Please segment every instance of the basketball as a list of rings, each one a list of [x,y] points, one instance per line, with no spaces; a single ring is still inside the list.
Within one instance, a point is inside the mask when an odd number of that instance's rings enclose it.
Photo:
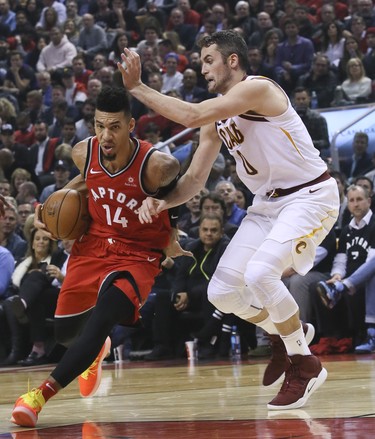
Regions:
[[[41,208],[40,219],[45,225],[47,229],[55,238],[61,239],[74,239],[78,238],[87,231],[90,221],[90,217],[88,211],[88,205],[86,197],[79,192],[73,189],[61,189],[51,194],[44,203]]]

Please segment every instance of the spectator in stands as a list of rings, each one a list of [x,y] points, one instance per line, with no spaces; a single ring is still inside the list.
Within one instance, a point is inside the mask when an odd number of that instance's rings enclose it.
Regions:
[[[112,0],[112,8],[116,15],[117,21],[117,33],[125,30],[128,40],[132,46],[136,45],[140,39],[141,31],[141,27],[137,19],[138,13],[133,12],[128,6],[128,2],[126,2],[119,0]]]
[[[79,29],[81,25],[82,18],[78,13],[78,6],[76,0],[68,0],[65,2],[67,19],[65,20],[65,24],[68,20],[72,20],[74,23],[76,28]]]
[[[183,215],[181,215],[178,221],[178,229],[183,231],[188,235],[191,228],[199,225],[200,215],[201,217],[200,202],[203,195],[208,195],[209,191],[207,189],[203,189],[188,201],[184,204],[187,210]]]
[[[19,217],[18,226],[16,230],[19,235],[25,240],[26,240],[26,238],[23,231],[24,229],[27,218],[34,213],[34,207],[31,203],[27,202],[23,203],[18,203],[17,208],[18,215]]]
[[[68,107],[67,101],[64,99],[54,101],[52,105],[53,123],[49,125],[48,130],[48,135],[51,137],[55,137],[60,138],[62,130],[62,125],[64,120],[67,115]]]
[[[37,88],[39,89],[42,94],[43,98],[43,104],[49,108],[52,104],[52,89],[51,76],[49,72],[45,71],[43,72],[39,72],[36,74],[37,84]]]
[[[143,52],[146,47],[151,47],[156,55],[157,51],[158,45],[161,40],[160,35],[160,28],[153,23],[145,25],[143,32],[144,39],[139,42],[136,47],[136,51],[142,57]]]
[[[337,254],[333,262],[331,272],[331,276],[327,283],[332,285],[335,281],[339,281],[352,274],[365,262],[375,247],[374,236],[374,232],[375,222],[373,213],[370,208],[371,203],[371,199],[366,189],[360,186],[352,185],[347,189],[348,207],[353,216],[349,225],[344,227],[340,235]],[[319,282],[315,288],[321,298],[323,303],[327,308],[323,307],[319,317],[323,325],[330,327],[332,324],[332,316],[345,310],[341,316],[342,320],[341,324],[349,325],[350,334],[353,338],[353,346],[360,345],[366,335],[365,316],[365,293],[363,289],[353,296],[346,295],[344,304],[342,300],[339,306],[333,307],[334,303],[327,297],[327,287],[325,282]]]
[[[18,291],[3,304],[10,331],[11,346],[9,355],[2,364],[4,366],[13,365],[24,358],[29,340],[29,334],[25,335],[25,324],[30,322],[30,335],[34,344],[35,353],[30,360],[34,359],[33,364],[25,364],[25,366],[43,364],[42,358],[44,346],[46,308],[48,308],[47,304],[51,304],[49,314],[52,318],[57,299],[58,291],[51,291],[48,287],[52,279],[47,279],[47,266],[51,266],[51,258],[56,246],[55,241],[49,238],[44,231],[33,229],[28,244],[28,250],[25,258],[17,265],[12,276],[13,289]],[[57,272],[55,265],[52,273]]]
[[[15,12],[11,9],[9,0],[0,0],[0,23],[8,27],[9,31],[14,31],[16,26],[16,16]]]
[[[358,0],[356,15],[362,17],[364,20],[366,27],[370,27],[375,26],[375,12],[374,5],[372,0]]]
[[[269,30],[273,28],[273,24],[270,15],[264,11],[257,14],[257,26],[258,30],[254,31],[247,41],[249,47],[256,47],[260,48],[261,45],[264,40],[266,34]]]
[[[27,93],[26,100],[26,109],[29,113],[31,123],[34,124],[39,119],[44,118],[44,113],[49,109],[43,102],[43,96],[40,90],[32,90]],[[52,101],[53,99],[53,91],[52,93]]]
[[[39,23],[37,23],[36,28],[38,33],[46,38],[48,38],[49,35],[52,28],[60,26],[58,22],[58,15],[56,11],[53,7],[48,7],[43,13],[44,17],[43,24]]]
[[[172,26],[170,30],[175,31],[179,36],[180,40],[182,44],[186,49],[188,51],[192,50],[194,45],[196,36],[198,29],[194,25],[185,23],[184,20],[184,12],[179,8],[173,8],[170,15],[170,19]]]
[[[17,115],[16,108],[9,98],[1,97],[0,98],[0,118],[2,125],[9,124],[13,126],[15,126],[16,122],[16,117]],[[15,99],[15,104],[18,102]],[[14,97],[12,100],[13,100],[14,103]]]
[[[125,32],[126,31],[122,31],[117,33],[112,43],[108,57],[108,64],[113,67],[116,68],[117,64],[117,62],[122,62],[121,57],[121,52],[122,54],[124,48],[127,47],[129,43],[128,38]]]
[[[369,136],[364,132],[358,132],[354,134],[352,146],[353,154],[352,159],[342,164],[342,170],[350,181],[355,177],[362,175],[369,171],[372,167],[371,157],[367,150],[368,150]]]
[[[4,238],[3,223],[0,219],[0,268],[1,266],[0,275],[0,303],[7,297],[7,293],[11,282],[11,278],[14,270],[15,262],[12,253],[2,245]]]
[[[313,60],[314,52],[314,48],[311,40],[301,37],[298,33],[298,24],[292,19],[285,20],[285,28],[286,40],[278,45],[276,55],[276,73],[278,82],[289,95],[294,88],[295,88],[298,78],[302,75],[309,71]]]
[[[226,222],[239,226],[242,220],[246,215],[246,210],[239,208],[235,202],[236,193],[236,189],[233,183],[229,181],[222,181],[217,184],[215,188],[215,192],[224,199],[226,209],[224,217]]]
[[[102,51],[107,49],[107,39],[105,31],[99,25],[95,24],[93,15],[87,13],[83,15],[82,20],[83,27],[79,34],[78,45],[77,50],[85,55],[87,65],[91,68],[91,63],[96,54]]]
[[[191,4],[189,0],[177,0],[177,4],[176,6],[183,11],[184,18],[183,22],[186,24],[191,25],[195,28],[196,32],[198,30],[202,20],[201,16],[196,10],[192,9]],[[166,30],[172,30],[174,26],[173,21],[170,16],[170,18]]]
[[[46,26],[46,12],[49,8],[53,8],[56,11],[57,15],[57,20],[56,25],[58,26],[62,26],[66,19],[67,18],[66,13],[66,8],[64,4],[59,2],[55,0],[43,0],[44,7],[41,12],[39,21],[36,24],[36,28],[45,28]]]
[[[362,61],[358,58],[351,58],[347,63],[347,79],[342,82],[342,89],[344,93],[345,97],[348,101],[348,103],[356,103],[356,104],[369,102],[371,97],[372,89],[372,82],[370,78],[366,76],[366,73]]]
[[[162,76],[162,80],[163,84],[162,85],[161,92],[165,94],[172,90],[179,90],[183,83],[183,74],[177,71],[177,64],[179,59],[177,53],[171,52],[165,56],[164,62],[166,71]]]
[[[208,89],[207,88],[207,82],[204,77],[201,71],[202,64],[201,61],[199,52],[195,51],[194,51],[189,54],[188,60],[189,58],[189,63],[188,68],[192,69],[196,72],[197,76],[197,86]]]
[[[249,47],[248,52],[249,68],[247,72],[250,75],[256,75],[265,76],[271,79],[275,80],[274,69],[263,62],[262,53],[260,49],[256,47]]]
[[[193,252],[194,258],[188,257],[181,258],[180,265],[177,269],[176,277],[173,283],[173,296],[168,292],[162,292],[156,295],[154,325],[154,347],[151,353],[144,358],[149,361],[172,358],[176,355],[180,356],[184,349],[178,349],[178,336],[182,331],[177,329],[180,315],[186,310],[195,313],[199,325],[197,329],[190,323],[187,334],[183,334],[183,342],[190,338],[189,333],[201,328],[211,317],[215,309],[207,299],[207,290],[208,282],[214,271],[220,258],[224,251],[229,241],[223,234],[223,224],[220,216],[212,215],[202,215],[199,227],[199,238],[185,247]]]
[[[62,82],[65,89],[65,95],[64,97],[66,101],[68,106],[73,106],[79,109],[87,98],[86,88],[81,82],[76,82],[74,72],[71,67],[67,67],[62,70],[61,76]]]
[[[294,91],[293,95],[294,107],[304,123],[312,139],[314,145],[322,154],[328,154],[328,149],[330,146],[327,122],[325,118],[318,112],[311,109],[311,95],[309,90],[304,87],[297,87]]]
[[[208,99],[213,96],[213,95],[208,92],[206,88],[202,88],[197,86],[197,75],[195,71],[191,68],[187,68],[183,73],[183,85],[178,89],[184,101],[197,103]]]
[[[91,74],[90,79],[95,78],[99,79],[99,71],[103,68],[107,66],[107,56],[102,53],[97,53],[94,57],[92,61],[92,69],[93,73]]]
[[[36,70],[36,66],[39,59],[40,54],[43,48],[47,46],[47,40],[46,36],[38,35],[35,46],[32,50],[25,55],[25,64],[29,65],[34,71]]]
[[[17,264],[25,255],[27,249],[27,245],[26,241],[21,238],[16,232],[19,220],[18,214],[16,208],[11,205],[9,207],[5,207],[5,211],[4,216],[0,217],[0,222],[2,226],[3,237],[0,245],[6,248],[12,255]]]
[[[11,176],[10,185],[11,183],[11,196],[15,198],[18,194],[20,185],[25,182],[27,181],[31,181],[31,175],[26,169],[20,168],[16,168],[13,172]]]
[[[18,128],[14,134],[14,142],[21,144],[26,147],[30,147],[35,141],[35,135],[34,126],[30,120],[30,115],[28,111],[22,111],[18,116],[17,122]]]
[[[177,71],[183,73],[187,67],[189,63],[187,58],[183,53],[179,53],[179,49],[178,44],[174,44],[172,40],[168,38],[165,38],[159,42],[158,47],[158,54],[160,59],[164,60],[167,54],[173,52],[177,54],[178,58]],[[178,39],[179,39],[178,35],[171,31],[170,30],[169,34],[175,34]]]
[[[77,54],[76,48],[61,31],[57,26],[51,29],[49,36],[51,41],[41,52],[36,67],[39,72],[47,71],[52,74],[57,70],[72,65],[72,60]]]
[[[76,83],[82,84],[85,89],[87,88],[87,85],[91,75],[93,74],[92,70],[86,68],[86,65],[85,60],[83,55],[78,55],[73,58],[72,63],[72,68],[74,75],[74,79]]]
[[[340,234],[343,226],[347,224],[349,221],[346,222],[344,219],[344,213],[347,208],[346,185],[346,178],[343,172],[335,171],[331,171],[330,174],[336,180],[338,187],[340,203],[339,213],[338,218],[335,224],[334,228],[337,238]]]
[[[55,165],[54,170],[54,175],[55,183],[47,186],[43,189],[39,199],[40,203],[44,203],[49,196],[56,191],[63,188],[70,180],[70,175],[71,167],[67,161],[62,160],[58,160]]]
[[[303,75],[298,79],[297,84],[308,89],[310,94],[315,91],[317,98],[317,108],[329,108],[334,98],[334,92],[337,85],[337,79],[335,74],[330,69],[330,63],[328,57],[318,52],[314,57],[311,70]]]
[[[257,30],[257,22],[255,18],[250,16],[250,6],[248,2],[241,0],[236,3],[234,9],[236,14],[228,20],[228,27],[234,28],[238,28],[242,30],[244,39],[247,41],[252,34]]]
[[[366,30],[366,39],[368,48],[368,52],[367,53],[362,60],[366,73],[366,74],[373,82],[375,79],[375,27],[371,27]]]
[[[17,204],[22,204],[29,203],[33,206],[34,210],[38,203],[39,193],[38,189],[35,183],[31,181],[26,181],[20,185],[18,193],[16,197]]]
[[[367,52],[366,31],[366,26],[365,22],[363,18],[359,16],[357,16],[352,18],[350,26],[350,31],[352,36],[357,40],[358,46],[363,55]]]
[[[93,100],[95,101],[102,88],[102,84],[100,80],[96,78],[90,78],[87,85],[87,95],[88,99]]]
[[[37,22],[38,22],[41,15],[41,7],[40,3],[35,0],[27,0],[26,4],[26,8],[25,11],[29,22],[34,26],[36,26]]]
[[[323,25],[322,29],[321,46],[321,50],[325,56],[326,55],[330,62],[330,65],[336,68],[338,67],[340,60],[343,56],[344,52],[345,39],[343,36],[343,32],[342,25],[336,21],[333,21]]]
[[[80,141],[84,139],[90,135],[90,130],[89,123],[93,121],[94,117],[95,109],[95,101],[91,99],[87,99],[83,104],[81,110],[82,114],[82,118],[75,123],[76,131],[76,135],[79,140]]]
[[[23,55],[18,51],[10,51],[9,58],[10,65],[6,74],[2,88],[2,91],[13,94],[17,99],[20,106],[24,106],[27,92],[35,88],[36,88],[36,81],[35,74],[32,69],[32,68],[23,63]]]
[[[278,8],[278,3],[274,0],[263,0],[263,10],[269,14],[274,25],[275,26],[279,28],[282,28],[281,24],[283,23],[283,20],[285,16],[285,12],[279,7]]]
[[[2,197],[6,197],[10,196],[10,182],[5,178],[1,178],[0,181],[0,195],[4,196]]]
[[[359,48],[358,43],[354,37],[350,35],[350,36],[345,37],[344,51],[343,56],[339,62],[338,71],[338,79],[339,83],[343,81],[347,78],[347,65],[348,61],[352,58],[358,58],[362,60],[363,55]]]
[[[52,173],[54,168],[55,160],[54,154],[58,138],[49,138],[48,133],[48,127],[46,123],[40,120],[35,123],[35,133],[36,143],[29,148],[29,159],[31,167],[36,174],[40,183],[40,186],[43,187],[53,182],[53,177]]]
[[[277,28],[273,28],[268,30],[264,36],[264,39],[260,47],[262,54],[263,61],[264,65],[274,70],[276,62],[276,55],[277,47],[280,42],[282,35],[281,31]]]
[[[62,143],[71,145],[73,147],[79,140],[76,134],[76,126],[73,118],[67,117],[65,117],[62,122],[61,134],[57,142],[57,145],[63,144]]]
[[[73,19],[67,19],[64,23],[63,28],[63,32],[66,36],[70,42],[76,46],[78,45],[79,31],[79,30],[75,23]]]

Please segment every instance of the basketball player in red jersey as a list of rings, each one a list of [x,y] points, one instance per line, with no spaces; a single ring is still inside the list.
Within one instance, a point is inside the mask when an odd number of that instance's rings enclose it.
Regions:
[[[109,334],[114,325],[119,323],[131,325],[138,321],[140,308],[144,303],[158,273],[164,248],[168,247],[172,228],[166,211],[154,223],[142,226],[138,220],[138,209],[147,195],[156,195],[172,187],[179,173],[179,163],[175,158],[155,150],[146,142],[130,138],[135,122],[131,116],[129,101],[125,89],[107,87],[98,95],[95,116],[95,136],[82,141],[73,148],[73,159],[81,174],[65,186],[81,190],[87,190],[89,210],[92,220],[89,230],[73,246],[66,277],[59,296],[55,317],[57,342],[70,347],[53,372],[41,385],[18,398],[12,413],[12,422],[24,427],[35,427],[39,413],[46,401],[78,376],[81,396],[92,396],[100,384],[101,363],[110,349]],[[43,224],[37,221],[36,225],[43,228]]]

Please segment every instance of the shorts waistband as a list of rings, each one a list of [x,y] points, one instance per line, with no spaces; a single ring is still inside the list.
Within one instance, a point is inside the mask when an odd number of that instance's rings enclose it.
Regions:
[[[299,190],[305,187],[311,186],[318,183],[328,180],[332,176],[326,171],[318,177],[311,181],[289,188],[285,189],[277,188],[273,190],[266,193],[266,196],[270,198],[274,198],[286,196],[298,191]]]

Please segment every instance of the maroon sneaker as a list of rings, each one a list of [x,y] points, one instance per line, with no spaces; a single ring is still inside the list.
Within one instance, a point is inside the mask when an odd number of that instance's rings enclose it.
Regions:
[[[268,365],[265,370],[263,378],[263,385],[265,386],[276,385],[282,382],[284,376],[284,372],[289,368],[290,363],[284,343],[279,335],[269,335],[270,340],[271,344],[271,349],[272,355]],[[303,329],[308,346],[313,339],[315,334],[315,330],[314,326],[308,323],[302,323]]]
[[[319,359],[312,355],[303,356],[301,355],[294,355],[289,357],[290,364],[285,374],[285,378],[282,386],[277,396],[266,406],[270,410],[284,410],[300,408],[304,406],[309,398],[325,381],[327,377],[327,371],[322,366]]]

